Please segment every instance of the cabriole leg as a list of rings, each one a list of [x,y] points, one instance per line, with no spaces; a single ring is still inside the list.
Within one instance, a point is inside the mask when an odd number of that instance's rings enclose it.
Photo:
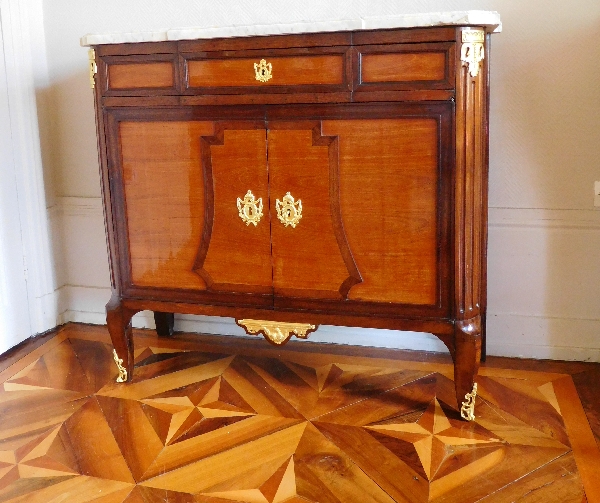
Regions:
[[[454,378],[455,382],[457,403],[462,417],[467,420],[475,420],[474,412],[476,389],[477,391],[475,380],[479,367],[481,355],[481,318],[478,316],[472,319],[456,321],[454,339],[454,350],[453,354],[454,364]]]
[[[131,319],[136,311],[131,310],[123,306],[121,298],[114,294],[106,306],[107,320],[107,326],[113,345],[115,362],[120,372],[116,382],[125,382],[132,380],[134,365],[134,350],[131,327]]]

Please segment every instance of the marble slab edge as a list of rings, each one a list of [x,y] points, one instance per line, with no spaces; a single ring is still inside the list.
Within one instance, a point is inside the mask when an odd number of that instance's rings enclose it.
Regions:
[[[184,28],[161,31],[97,34],[87,34],[80,39],[80,45],[85,46],[108,44],[187,40],[255,36],[347,31],[381,29],[429,27],[436,26],[457,26],[464,25],[485,27],[489,32],[497,33],[502,30],[502,26],[499,13],[494,11],[471,10],[436,13],[409,14],[375,17],[365,17],[357,19],[329,21],[307,21],[285,24],[262,24],[239,26],[198,28]]]

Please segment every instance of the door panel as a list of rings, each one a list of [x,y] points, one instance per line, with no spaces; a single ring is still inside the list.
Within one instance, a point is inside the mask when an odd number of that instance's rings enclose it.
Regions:
[[[202,161],[205,178],[206,202],[204,234],[198,252],[194,269],[205,281],[210,290],[238,292],[272,293],[272,280],[267,163],[265,122],[248,123],[232,123],[221,125],[213,136],[202,138]],[[257,225],[243,223],[236,200],[242,200],[249,190],[255,198],[262,201],[263,215]]]
[[[362,283],[354,285],[349,292],[349,300],[424,305],[433,305],[438,302],[439,292],[437,251],[438,247],[437,208],[440,134],[437,119],[424,117],[409,117],[394,119],[345,120],[323,121],[323,135],[336,135],[339,139],[341,212],[350,248],[363,279]]]
[[[149,122],[119,122],[121,156],[132,284],[142,286],[204,290],[206,286],[204,281],[192,271],[203,228],[205,202],[203,176],[200,158],[200,138],[205,135],[213,135],[214,123],[187,121]]]
[[[439,210],[440,118],[418,116],[392,119],[302,120],[293,122],[270,121],[268,134],[263,121],[217,123],[210,121],[120,122],[120,140],[132,283],[137,286],[269,294],[290,298],[364,301],[374,303],[431,306],[438,304],[441,281],[437,250],[441,244],[438,226]],[[296,227],[286,226],[277,219],[276,199],[282,200],[287,192],[302,203],[302,216]],[[249,191],[263,203],[263,216],[256,226],[242,222],[236,201]]]
[[[345,239],[339,211],[338,160],[337,137],[321,136],[319,122],[292,123],[274,122],[269,124],[268,139],[268,156],[271,203],[273,274],[273,285],[276,296],[312,298],[345,299],[351,286],[360,281],[360,277]],[[277,200],[280,200],[280,210],[287,211],[283,208],[284,198],[288,192],[302,208],[301,217],[296,225],[285,225],[278,217]]]

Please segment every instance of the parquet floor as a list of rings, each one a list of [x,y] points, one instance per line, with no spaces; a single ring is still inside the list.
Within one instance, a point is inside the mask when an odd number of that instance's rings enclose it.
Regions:
[[[268,346],[266,342],[184,336],[171,339],[157,338],[151,331],[136,331],[136,371],[132,384],[114,383],[117,373],[106,328],[69,325],[0,372],[0,502],[188,503],[397,502],[511,502],[578,503],[599,501],[600,453],[570,374],[483,367],[478,378],[477,420],[469,424],[459,419],[453,394],[452,367],[447,358],[403,359],[364,357],[309,344],[281,349]]]

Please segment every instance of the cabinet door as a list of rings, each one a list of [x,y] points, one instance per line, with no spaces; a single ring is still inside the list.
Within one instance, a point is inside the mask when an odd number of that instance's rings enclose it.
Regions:
[[[122,202],[117,204],[124,207],[124,220],[117,223],[122,230],[120,239],[128,256],[124,261],[133,287],[203,291],[207,293],[234,292],[268,294],[272,292],[265,133],[264,122],[166,121],[124,120],[113,124],[113,130],[117,131],[118,155],[114,155],[115,164],[121,164]],[[249,190],[264,204],[263,216],[256,226],[247,224],[240,218],[237,200],[242,199]]]
[[[294,198],[302,200],[302,217],[295,228],[285,227],[272,215],[274,306],[309,309],[325,308],[343,314],[437,315],[448,312],[449,302],[451,251],[449,210],[451,202],[452,161],[451,104],[421,105],[390,104],[374,107],[339,107],[334,114],[324,108],[321,116],[336,115],[343,117],[316,121],[300,120],[291,123],[269,121],[268,150],[271,196],[271,212],[276,215],[275,199],[281,199],[289,191]],[[317,116],[322,112],[317,108],[300,114]]]

